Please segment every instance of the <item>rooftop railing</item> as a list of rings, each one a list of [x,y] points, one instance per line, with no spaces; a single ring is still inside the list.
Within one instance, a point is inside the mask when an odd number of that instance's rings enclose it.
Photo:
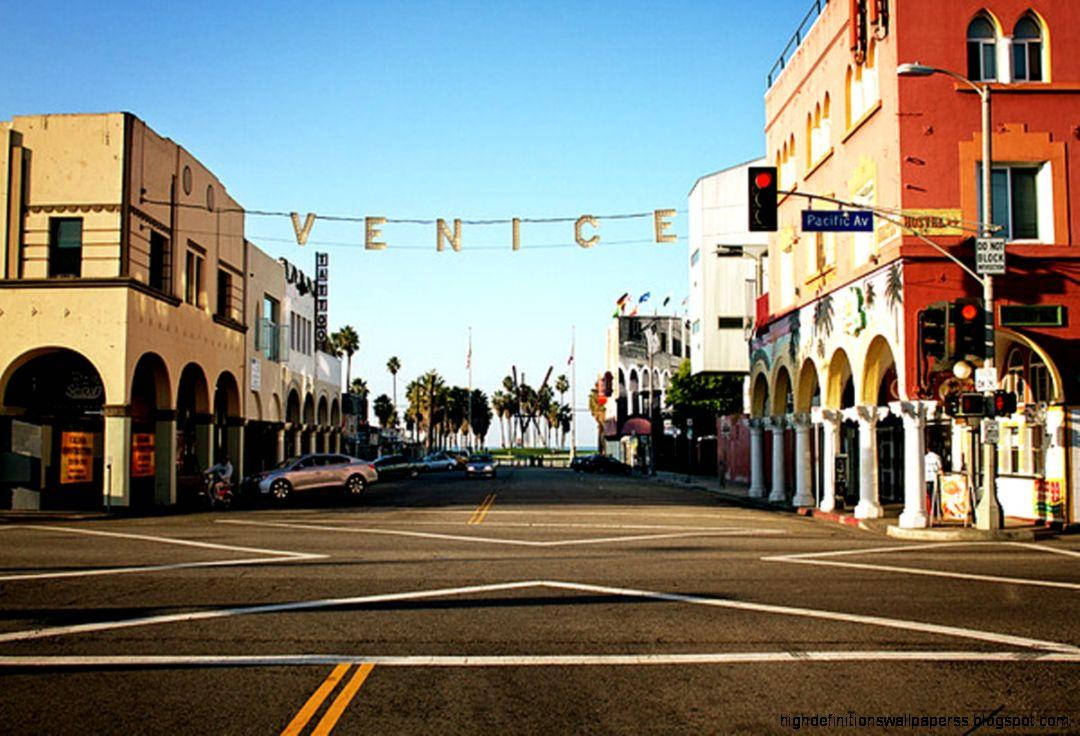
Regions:
[[[775,80],[785,68],[787,62],[798,48],[809,29],[821,13],[824,6],[828,4],[829,0],[813,0],[810,8],[795,32],[786,45],[779,58],[774,64],[767,75],[767,87],[771,87]]]

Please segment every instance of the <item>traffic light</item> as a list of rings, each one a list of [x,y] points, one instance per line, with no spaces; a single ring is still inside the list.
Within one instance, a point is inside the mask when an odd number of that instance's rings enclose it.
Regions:
[[[947,333],[947,324],[948,312],[947,303],[938,305],[931,305],[919,313],[919,341],[923,356],[936,358],[939,362],[944,360],[948,354]]]
[[[989,412],[994,416],[1008,416],[1015,413],[1017,408],[1017,397],[1013,392],[1005,390],[999,390],[994,392],[992,399],[992,412]]]
[[[984,394],[975,392],[952,393],[945,397],[944,406],[946,415],[958,417],[980,417],[989,415],[987,398]]]
[[[981,299],[961,299],[952,304],[951,317],[955,326],[954,355],[959,358],[967,356],[982,357],[985,353],[985,312]]]
[[[777,231],[777,211],[778,180],[776,167],[748,167],[749,189],[749,230],[753,232],[770,231]]]

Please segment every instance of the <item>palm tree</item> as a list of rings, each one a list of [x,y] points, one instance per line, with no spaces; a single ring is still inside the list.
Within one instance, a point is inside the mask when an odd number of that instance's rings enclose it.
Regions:
[[[387,363],[387,370],[392,374],[393,392],[393,403],[395,408],[397,407],[396,390],[396,376],[401,366],[400,360],[396,356],[392,356]]]
[[[347,362],[346,385],[351,387],[351,359],[354,353],[358,351],[360,344],[358,336],[354,328],[349,325],[345,325],[336,333],[332,337],[333,342],[335,343],[337,348],[345,353],[347,357]]]
[[[394,412],[394,408],[389,397],[384,394],[380,394],[375,400],[373,405],[374,411],[380,423],[380,427],[386,428],[391,425],[389,423]]]
[[[366,399],[369,394],[369,389],[364,379],[358,377],[357,379],[353,379],[349,387],[349,393],[357,395],[362,399]]]
[[[560,404],[564,403],[564,395],[569,390],[570,386],[569,382],[565,374],[560,374],[557,378],[555,384],[555,389],[559,394],[559,402]]]

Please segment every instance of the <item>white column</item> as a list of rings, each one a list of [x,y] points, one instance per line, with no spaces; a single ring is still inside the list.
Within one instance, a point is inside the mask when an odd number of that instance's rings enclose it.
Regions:
[[[276,451],[275,455],[276,463],[281,463],[285,458],[285,429],[279,429],[276,434]]]
[[[748,493],[751,498],[761,498],[765,496],[764,473],[763,428],[763,420],[759,418],[749,419],[751,460],[750,477],[751,481]]]
[[[822,511],[830,512],[836,508],[835,485],[835,461],[838,444],[838,429],[841,416],[837,411],[816,406],[812,411],[813,421],[823,427],[823,438],[820,453],[819,462],[822,466],[822,494],[819,507]]]
[[[131,417],[112,412],[113,407],[106,407],[104,421],[104,456],[103,503],[107,508],[126,507],[130,505],[130,475]]]
[[[859,426],[859,492],[860,498],[854,510],[854,516],[859,519],[879,518],[884,514],[879,502],[876,426],[879,420],[888,413],[888,408],[873,406],[856,406],[851,409]]]
[[[904,484],[905,506],[899,518],[899,526],[903,528],[924,528],[928,526],[926,503],[925,460],[925,441],[924,437],[927,412],[933,407],[933,402],[890,402],[890,407],[893,413],[901,417],[904,428]]]
[[[810,415],[803,413],[790,415],[789,420],[795,428],[795,477],[796,483],[795,496],[792,503],[794,507],[813,507],[815,503],[812,487],[812,463],[810,437]]]
[[[293,456],[296,457],[304,454],[301,444],[303,431],[303,425],[299,424],[295,426],[293,448]]]
[[[772,478],[771,491],[768,499],[770,503],[786,503],[784,463],[784,436],[785,422],[783,416],[774,416],[769,419],[769,427],[772,432]]]

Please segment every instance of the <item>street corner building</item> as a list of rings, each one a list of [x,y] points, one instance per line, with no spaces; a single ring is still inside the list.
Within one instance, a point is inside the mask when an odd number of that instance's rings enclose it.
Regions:
[[[901,527],[927,525],[924,453],[934,448],[949,471],[966,475],[978,489],[985,462],[977,451],[978,419],[965,419],[949,407],[964,393],[997,389],[1015,395],[1016,409],[997,419],[996,490],[1006,516],[1069,523],[1079,521],[1080,421],[1080,286],[1077,282],[1080,173],[1080,30],[1073,4],[1054,0],[834,1],[817,4],[769,73],[765,95],[767,159],[779,173],[778,227],[768,242],[769,275],[756,304],[750,351],[751,495],[829,510],[843,505],[860,518],[881,517],[883,504],[902,504]],[[982,90],[990,90],[991,200],[995,236],[1004,239],[1004,270],[993,278],[992,325],[984,322],[984,287],[975,277],[977,238],[984,209]],[[810,232],[802,211],[838,207],[874,211],[872,228],[859,232]],[[904,73],[906,67],[921,67],[923,79]]]
[[[0,508],[142,508],[183,504],[197,489],[202,469],[229,455],[238,481],[244,474],[303,451],[334,450],[340,444],[341,360],[323,351],[313,332],[316,305],[314,282],[293,264],[270,258],[244,238],[245,213],[214,175],[186,150],[128,113],[16,116],[0,126]]]

